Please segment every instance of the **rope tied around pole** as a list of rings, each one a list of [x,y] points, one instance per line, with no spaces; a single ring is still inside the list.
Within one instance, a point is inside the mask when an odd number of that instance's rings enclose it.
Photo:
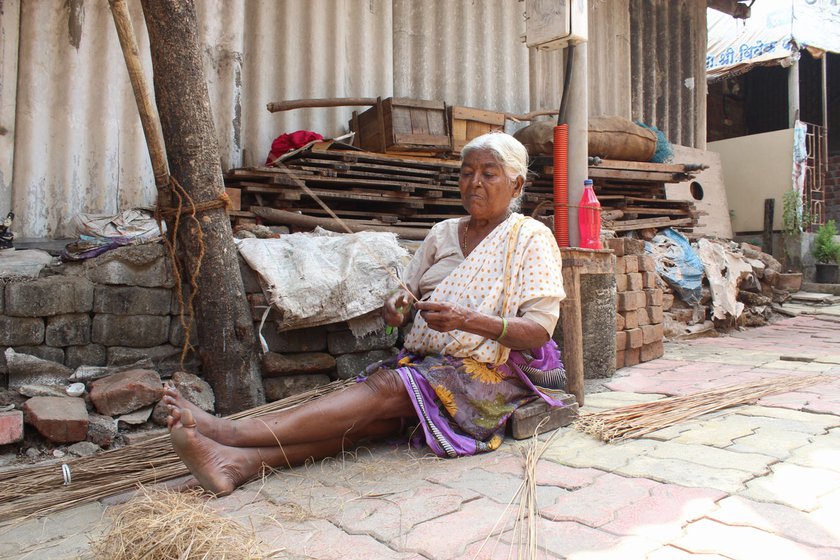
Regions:
[[[187,352],[194,348],[190,342],[194,316],[194,300],[198,292],[198,279],[206,249],[203,239],[204,235],[196,214],[223,207],[227,212],[232,205],[230,198],[224,191],[215,199],[196,204],[180,183],[170,174],[158,189],[159,194],[155,210],[155,215],[172,267],[179,307],[179,320],[184,332],[184,339],[179,360],[182,369]],[[194,260],[194,265],[188,276],[190,292],[185,304],[183,292],[181,288],[183,276],[182,266],[177,258],[178,233],[184,224],[182,218],[193,225],[194,233],[198,246],[198,253]],[[163,206],[162,198],[177,200],[175,206]],[[168,231],[164,235],[162,224],[167,219]]]

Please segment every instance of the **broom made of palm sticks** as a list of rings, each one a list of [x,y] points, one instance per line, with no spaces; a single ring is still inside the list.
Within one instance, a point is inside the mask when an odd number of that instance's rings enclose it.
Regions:
[[[573,426],[583,432],[594,436],[606,442],[640,437],[647,434],[705,414],[738,405],[756,401],[761,398],[772,394],[791,391],[822,382],[834,381],[838,379],[827,375],[799,376],[792,375],[771,379],[764,379],[743,383],[676,397],[669,397],[656,401],[580,415]]]
[[[8,520],[42,516],[101,499],[122,492],[135,489],[139,484],[155,484],[188,475],[189,471],[172,449],[168,433],[136,444],[102,453],[65,462],[33,467],[28,467],[0,472],[0,522]],[[354,384],[355,380],[340,380],[321,386],[309,391],[225,417],[235,419],[260,416],[293,408],[333,392]],[[69,471],[70,483],[65,485],[64,464]]]

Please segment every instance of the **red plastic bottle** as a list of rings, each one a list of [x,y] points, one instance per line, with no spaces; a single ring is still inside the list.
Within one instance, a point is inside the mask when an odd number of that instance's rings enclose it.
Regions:
[[[594,192],[592,180],[588,179],[584,181],[584,190],[579,203],[578,214],[580,237],[580,247],[590,249],[602,249],[600,237],[601,228],[600,209],[600,204]]]

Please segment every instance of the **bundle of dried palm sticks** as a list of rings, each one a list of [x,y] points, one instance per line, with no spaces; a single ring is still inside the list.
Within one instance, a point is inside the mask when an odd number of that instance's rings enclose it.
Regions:
[[[640,437],[647,434],[708,413],[747,403],[754,402],[763,397],[776,393],[793,391],[816,383],[833,381],[837,379],[827,375],[798,376],[786,376],[752,381],[677,397],[669,397],[656,401],[580,415],[573,426],[577,429],[607,442]]]
[[[38,517],[104,498],[122,492],[135,489],[140,484],[154,484],[185,476],[189,473],[172,448],[167,434],[132,445],[91,456],[60,463],[29,467],[0,472],[0,522],[29,517]],[[273,412],[290,409],[353,384],[355,380],[340,380],[297,395],[238,413],[227,417],[233,419],[262,416]],[[64,484],[67,479],[64,473],[69,468],[70,484]]]

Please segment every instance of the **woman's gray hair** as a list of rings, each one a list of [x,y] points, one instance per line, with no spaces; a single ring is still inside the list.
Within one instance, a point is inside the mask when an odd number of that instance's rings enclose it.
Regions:
[[[492,132],[474,138],[461,149],[461,161],[472,151],[484,149],[491,151],[499,161],[506,175],[510,180],[514,181],[521,176],[523,180],[523,188],[518,196],[511,201],[510,211],[520,211],[522,194],[524,190],[524,184],[527,179],[528,167],[528,152],[522,143],[509,134],[501,132]]]

